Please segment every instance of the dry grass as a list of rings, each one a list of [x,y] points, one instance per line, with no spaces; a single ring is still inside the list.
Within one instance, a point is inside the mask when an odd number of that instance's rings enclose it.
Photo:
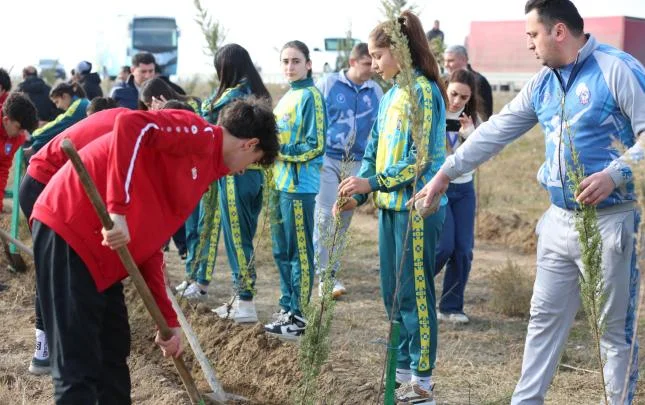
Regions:
[[[525,312],[520,316],[508,317],[493,302],[519,284],[526,286],[535,269],[535,251],[517,248],[504,233],[511,223],[519,234],[531,233],[533,224],[548,204],[548,198],[535,182],[535,173],[543,157],[543,142],[537,131],[533,131],[509,147],[481,169],[480,202],[489,219],[486,226],[492,232],[497,222],[497,246],[478,236],[471,276],[466,293],[465,309],[471,319],[468,325],[440,325],[437,367],[434,372],[436,398],[439,405],[492,404],[508,404],[520,371],[528,317]],[[380,294],[378,266],[377,221],[372,215],[357,214],[351,226],[351,243],[343,260],[341,277],[349,292],[338,301],[331,335],[332,345],[330,359],[321,378],[324,383],[327,404],[372,404],[386,348],[380,341],[387,335],[387,321]],[[216,369],[227,390],[245,394],[252,404],[285,404],[297,377],[296,359],[286,353],[296,353],[282,344],[269,346],[277,362],[254,361],[243,342],[233,348],[230,344],[253,334],[249,328],[229,327],[226,334],[216,332],[227,327],[209,314],[188,311]],[[32,377],[25,372],[33,347],[33,319],[31,303],[32,275],[13,276],[5,272],[0,260],[0,282],[8,285],[8,289],[0,293],[0,317],[6,326],[0,329],[0,404],[51,404],[51,384],[48,379]],[[169,363],[162,360],[152,341],[152,328],[135,305],[130,305],[133,330],[133,353],[130,361],[133,378],[133,399],[136,404],[154,405],[162,403],[186,404],[187,399]],[[559,369],[547,395],[546,404],[598,404],[600,397],[595,375],[583,372]],[[263,240],[257,258],[258,279],[256,300],[260,319],[265,322],[277,308],[279,294],[278,277],[271,253],[270,235],[266,232],[259,235]],[[595,367],[588,349],[589,341],[586,322],[582,319],[575,322],[565,349],[567,364],[589,370]],[[207,304],[211,308],[230,297],[230,274],[222,244]],[[183,276],[183,269],[174,252],[170,252],[168,259],[171,280],[177,283]],[[282,379],[260,378],[261,373],[283,375]],[[645,397],[645,389],[641,382],[636,403]],[[441,276],[435,281],[440,294]],[[524,303],[529,294],[518,294]],[[201,379],[199,369],[194,367],[194,374]],[[500,278],[508,287],[500,287]]]
[[[492,272],[491,283],[491,297],[490,306],[492,310],[503,315],[511,317],[525,317],[529,315],[530,303],[534,278],[534,276],[511,260],[507,259],[506,263]]]

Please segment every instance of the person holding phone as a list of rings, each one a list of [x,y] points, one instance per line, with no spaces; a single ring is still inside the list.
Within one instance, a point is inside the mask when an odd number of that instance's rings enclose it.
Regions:
[[[474,223],[476,203],[473,176],[473,170],[451,181],[447,191],[448,202],[445,220],[436,255],[435,276],[446,266],[443,284],[443,289],[439,304],[438,320],[464,324],[470,321],[463,311],[464,301],[464,292],[471,267],[474,243]],[[477,89],[475,76],[467,69],[458,69],[450,75],[447,86],[448,104],[446,111],[446,144],[447,154],[452,154],[474,130],[481,121],[477,115]]]

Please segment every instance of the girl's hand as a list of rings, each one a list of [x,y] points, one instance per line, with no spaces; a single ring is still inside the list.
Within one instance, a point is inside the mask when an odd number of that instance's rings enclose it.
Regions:
[[[342,198],[336,201],[333,206],[332,211],[332,215],[335,217],[341,213],[341,212],[353,210],[357,207],[358,201],[353,198],[349,197],[350,198]]]
[[[340,183],[338,188],[339,196],[344,197],[350,197],[355,194],[365,194],[371,192],[372,190],[370,185],[368,179],[356,176],[352,176],[345,179]]]
[[[151,100],[151,103],[150,110],[160,110],[164,106],[167,101],[163,95],[159,95],[161,96],[158,98],[153,96]]]
[[[458,117],[462,129],[469,129],[470,127],[474,127],[474,123],[472,117],[464,113],[463,113]]]

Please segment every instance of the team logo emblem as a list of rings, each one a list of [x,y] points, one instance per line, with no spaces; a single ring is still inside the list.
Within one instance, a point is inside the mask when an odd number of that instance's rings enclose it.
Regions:
[[[9,143],[5,144],[5,153],[6,155],[10,155],[12,148],[13,145]]]
[[[194,167],[191,169],[192,179],[195,180],[197,179],[197,169],[198,168]]]
[[[344,95],[342,94],[338,94],[337,97],[337,102],[340,103],[345,103],[346,99]]]
[[[575,93],[579,100],[581,104],[586,105],[589,103],[590,99],[590,91],[586,84],[584,83],[580,83],[576,88],[576,89]]]

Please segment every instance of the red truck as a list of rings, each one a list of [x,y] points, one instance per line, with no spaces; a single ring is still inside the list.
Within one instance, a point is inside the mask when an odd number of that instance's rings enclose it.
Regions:
[[[524,21],[472,21],[470,33],[466,42],[470,62],[474,69],[485,75],[493,87],[502,90],[517,90],[536,72],[541,68],[541,63],[527,47]],[[645,19],[622,16],[615,17],[592,17],[584,19],[584,32],[592,33],[599,42],[613,46],[629,53],[645,65]]]

